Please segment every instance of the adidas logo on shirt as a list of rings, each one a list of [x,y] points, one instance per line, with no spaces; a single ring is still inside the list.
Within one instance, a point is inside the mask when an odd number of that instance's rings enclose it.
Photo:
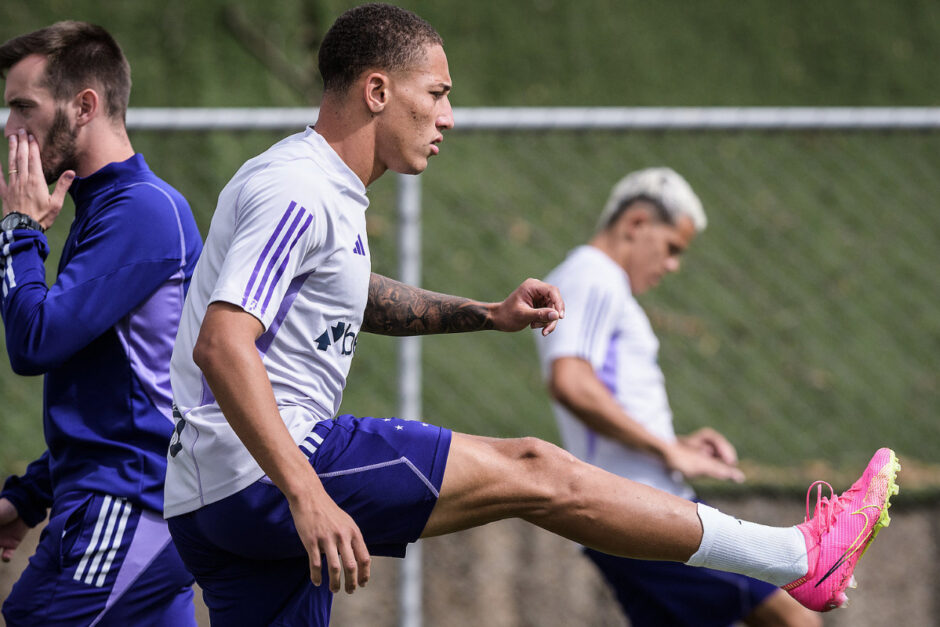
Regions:
[[[355,245],[353,249],[354,254],[364,256],[366,255],[364,246],[361,237],[361,235],[357,235],[357,240]]]

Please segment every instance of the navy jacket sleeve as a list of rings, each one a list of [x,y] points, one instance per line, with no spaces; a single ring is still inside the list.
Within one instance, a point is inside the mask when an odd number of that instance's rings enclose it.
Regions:
[[[29,465],[24,475],[20,476],[12,476],[7,479],[0,494],[0,498],[7,498],[16,508],[21,519],[30,527],[34,527],[46,518],[48,508],[52,506],[52,490],[50,474],[49,454],[47,450],[41,457]]]
[[[94,216],[74,225],[64,252],[69,256],[54,285],[47,287],[43,262],[49,251],[45,236],[38,231],[18,230],[2,234],[4,270],[1,311],[5,325],[7,347],[13,371],[25,375],[42,374],[57,367],[106,331],[140,304],[179,268],[183,254],[178,221],[169,218],[159,203],[167,201],[160,195],[142,196],[128,193],[115,198]]]

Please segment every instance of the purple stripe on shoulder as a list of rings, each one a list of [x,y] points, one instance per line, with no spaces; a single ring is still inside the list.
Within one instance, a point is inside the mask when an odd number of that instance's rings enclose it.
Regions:
[[[301,206],[295,216],[286,232],[278,244],[277,248],[268,260],[263,276],[257,286],[254,296],[254,301],[259,302],[262,294],[266,289],[270,289],[270,285],[276,283],[277,279],[269,283],[269,277],[272,271],[281,259],[286,244],[292,237],[300,221],[307,213],[305,209]]]
[[[286,211],[279,222],[274,232],[265,245],[257,261],[250,277],[243,296],[242,307],[248,303],[251,291],[257,278],[257,276],[263,265],[268,253],[275,242],[279,237],[281,231],[286,223],[297,202],[291,201]]]
[[[267,329],[256,341],[256,347],[262,357],[266,354],[278,330],[291,307],[303,284],[312,272],[300,275],[294,278],[289,286],[284,298],[281,302],[280,307],[272,322]]]
[[[284,257],[267,290],[267,293],[261,308],[261,315],[263,316],[272,297],[274,289],[284,272],[290,257],[291,253],[298,242],[312,222],[312,216],[308,215],[303,225],[297,233],[290,245],[287,253]]]

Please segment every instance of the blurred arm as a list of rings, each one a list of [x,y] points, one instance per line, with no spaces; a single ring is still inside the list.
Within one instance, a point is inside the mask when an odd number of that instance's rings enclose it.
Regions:
[[[548,385],[551,396],[592,430],[627,447],[656,455],[670,468],[677,470],[687,477],[705,476],[722,479],[743,480],[743,473],[728,462],[706,453],[699,445],[703,443],[697,438],[692,446],[684,441],[668,442],[656,436],[627,414],[596,374],[590,363],[583,359],[575,357],[561,357],[552,362]]]
[[[9,562],[12,557],[15,550],[25,536],[29,528],[19,515],[15,506],[6,498],[0,497],[0,559],[4,562]]]
[[[44,451],[40,458],[29,464],[23,476],[10,476],[4,484],[0,497],[9,501],[15,509],[19,517],[30,527],[35,526],[44,520],[52,503],[52,490],[48,451]]]
[[[9,476],[0,495],[0,560],[8,562],[30,527],[36,526],[46,518],[47,512],[52,503],[52,492],[48,452],[47,450],[41,457],[29,465],[23,476]]]
[[[583,359],[575,357],[563,357],[553,361],[548,385],[552,397],[571,412],[594,432],[621,443],[630,448],[644,451],[665,458],[669,444],[651,433],[626,413],[607,388],[599,379],[590,363]]]

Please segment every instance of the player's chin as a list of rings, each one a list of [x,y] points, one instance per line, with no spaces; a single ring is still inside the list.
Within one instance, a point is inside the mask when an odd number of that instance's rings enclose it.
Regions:
[[[404,162],[397,167],[389,168],[400,174],[413,175],[421,174],[423,172],[427,169],[429,161],[428,156],[423,158],[417,158]]]
[[[646,283],[644,291],[649,290],[658,286],[661,281],[662,277],[661,275],[655,275],[650,277],[649,277]]]
[[[421,164],[416,164],[411,174],[419,174],[423,172],[428,168],[429,162],[426,158]]]

